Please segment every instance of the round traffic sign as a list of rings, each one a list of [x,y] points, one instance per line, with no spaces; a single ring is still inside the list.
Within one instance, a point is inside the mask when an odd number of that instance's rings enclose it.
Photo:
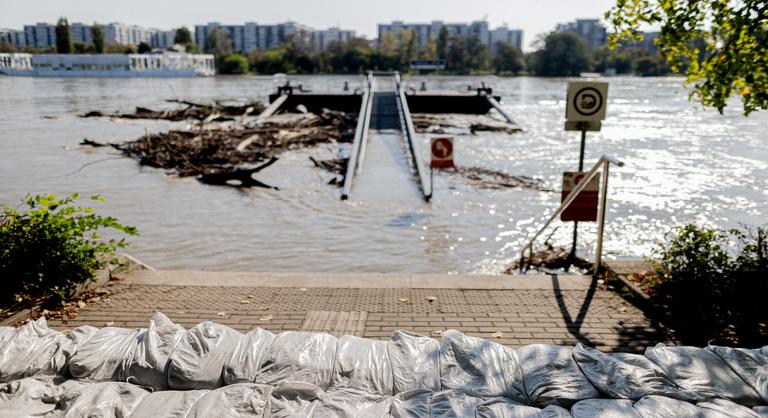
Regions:
[[[433,141],[431,150],[433,155],[435,159],[447,159],[452,156],[453,152],[453,145],[451,140],[446,138],[438,138]]]
[[[603,105],[603,98],[601,93],[596,89],[592,87],[586,87],[577,91],[577,92],[573,97],[573,107],[580,115],[587,116],[593,115],[599,112]]]

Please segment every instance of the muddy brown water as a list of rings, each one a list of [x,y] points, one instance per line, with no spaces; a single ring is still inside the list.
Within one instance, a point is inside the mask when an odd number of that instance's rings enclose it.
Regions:
[[[315,167],[308,157],[334,158],[347,149],[332,145],[285,153],[277,163],[257,176],[281,190],[245,190],[203,185],[192,178],[179,178],[120,157],[111,149],[79,150],[77,145],[84,137],[104,141],[120,141],[186,124],[137,120],[81,119],[76,116],[91,110],[131,112],[134,106],[162,108],[169,97],[199,101],[223,99],[241,102],[265,98],[276,87],[272,77],[231,77],[171,79],[0,78],[0,201],[14,204],[26,193],[99,193],[107,199],[98,209],[140,229],[141,236],[132,240],[131,253],[157,267],[167,269],[476,273],[499,273],[516,257],[523,242],[559,203],[559,193],[520,188],[487,189],[474,186],[460,176],[436,174],[433,203],[425,205],[401,177],[391,183],[405,189],[400,193],[393,189],[353,191],[350,201],[340,202],[338,187],[326,185],[333,174]],[[626,161],[626,166],[611,173],[606,249],[608,259],[646,255],[672,226],[688,221],[724,227],[765,222],[768,216],[768,117],[764,111],[744,119],[736,102],[722,115],[710,109],[698,109],[686,100],[687,92],[678,78],[611,78],[608,113],[602,132],[588,135],[586,158],[588,167],[604,152]],[[407,79],[416,90],[424,79],[428,88],[460,91],[483,80],[501,94],[505,106],[526,132],[515,135],[487,132],[469,135],[462,129],[455,130],[457,163],[463,166],[487,168],[542,179],[548,188],[559,190],[562,171],[577,167],[578,134],[563,132],[565,79],[443,77]],[[362,84],[357,77],[295,77],[296,82],[314,91],[340,91],[347,80],[353,88]],[[581,231],[581,254],[590,256],[595,240],[595,225],[586,225]],[[571,236],[570,226],[557,223],[553,241],[566,246]],[[367,177],[363,183],[385,188],[387,180]],[[423,152],[430,135],[420,135]]]

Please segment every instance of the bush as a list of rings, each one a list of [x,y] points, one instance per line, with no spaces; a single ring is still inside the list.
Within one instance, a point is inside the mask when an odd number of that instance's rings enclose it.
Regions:
[[[219,73],[224,74],[244,74],[248,72],[249,65],[248,64],[248,60],[246,57],[239,54],[232,54],[225,56],[219,69]]]
[[[136,228],[120,224],[115,218],[98,216],[92,208],[76,206],[77,194],[60,199],[53,195],[28,196],[22,201],[23,211],[4,206],[0,207],[0,283],[3,289],[0,293],[0,303],[4,304],[41,299],[52,302],[64,300],[77,285],[94,279],[96,270],[115,258],[115,251],[126,246],[125,238],[104,240],[97,232],[103,229],[113,229],[129,235],[138,235]],[[99,196],[91,196],[92,201],[103,201]]]
[[[715,229],[699,228],[693,225],[686,225],[677,229],[672,239],[657,249],[655,294],[682,342],[686,344],[702,345],[714,340],[721,344],[760,345],[768,343],[768,310],[763,307],[768,301],[768,234],[765,229],[724,231]]]

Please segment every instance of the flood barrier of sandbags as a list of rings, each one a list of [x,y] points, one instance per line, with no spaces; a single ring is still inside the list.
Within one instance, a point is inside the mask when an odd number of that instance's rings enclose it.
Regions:
[[[322,333],[287,331],[276,335],[259,328],[245,334],[223,325],[207,321],[187,330],[157,312],[143,329],[79,327],[65,334],[48,328],[44,317],[17,328],[0,328],[0,417],[36,416],[171,417],[499,417],[768,417],[768,347],[750,349],[709,346],[705,348],[661,346],[647,348],[645,355],[602,352],[580,345],[573,347],[538,344],[514,349],[453,330],[444,332],[441,341],[399,330],[387,341],[377,341],[351,336],[336,337]]]

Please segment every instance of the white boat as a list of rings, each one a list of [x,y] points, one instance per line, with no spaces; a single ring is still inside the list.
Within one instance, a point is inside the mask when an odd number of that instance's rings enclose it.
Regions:
[[[0,53],[0,74],[15,76],[58,77],[180,77],[213,76],[215,73],[214,56],[209,54],[192,54],[176,52],[163,52],[146,54],[54,54]]]

